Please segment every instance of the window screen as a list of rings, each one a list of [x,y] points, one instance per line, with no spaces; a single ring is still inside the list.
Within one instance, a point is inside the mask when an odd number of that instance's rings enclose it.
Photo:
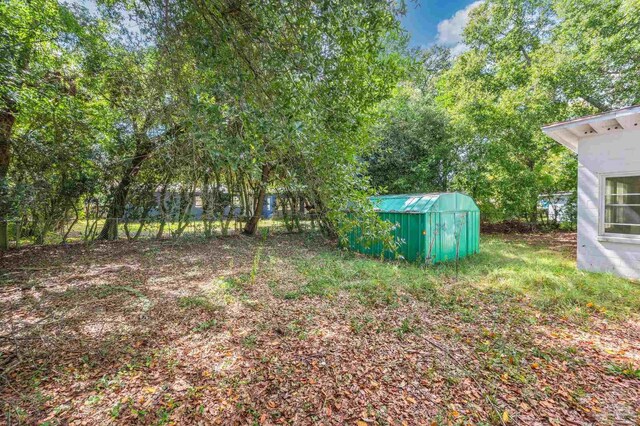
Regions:
[[[625,234],[640,235],[640,176],[626,176],[624,177],[608,177],[605,181],[605,200],[604,227],[605,233]]]

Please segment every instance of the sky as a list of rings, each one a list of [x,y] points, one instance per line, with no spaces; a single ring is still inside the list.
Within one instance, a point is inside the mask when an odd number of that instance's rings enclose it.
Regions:
[[[466,48],[462,42],[462,31],[468,20],[468,14],[474,7],[480,4],[482,0],[406,0],[407,14],[401,19],[403,26],[408,32],[410,36],[410,47],[426,48],[434,44],[439,44],[451,48],[454,56],[463,52]],[[84,6],[92,13],[96,13],[96,0],[62,0],[69,4]],[[137,25],[132,22],[127,26],[136,33]]]
[[[403,26],[410,33],[410,47],[428,47],[434,44],[440,44],[452,48],[453,55],[461,53],[466,47],[461,42],[462,31],[468,19],[468,12],[481,3],[481,1],[467,0],[407,0],[407,14],[402,19]]]

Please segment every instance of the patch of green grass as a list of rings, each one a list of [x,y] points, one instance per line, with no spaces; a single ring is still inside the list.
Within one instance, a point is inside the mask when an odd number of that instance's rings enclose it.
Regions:
[[[251,284],[254,284],[259,271],[262,252],[262,247],[258,247],[255,254],[253,259],[252,268],[250,276],[250,280]]]
[[[215,311],[219,307],[212,303],[207,297],[203,296],[185,296],[178,299],[178,304],[181,308],[186,309],[200,309],[208,311]]]
[[[291,298],[301,296],[334,298],[340,292],[347,292],[366,306],[394,305],[408,297],[458,311],[463,321],[474,322],[476,314],[473,301],[479,297],[508,311],[522,301],[542,311],[580,319],[595,315],[616,318],[640,312],[640,283],[609,274],[593,273],[577,270],[574,259],[565,252],[553,251],[547,247],[531,245],[494,236],[482,237],[481,253],[460,260],[458,280],[455,276],[455,263],[444,263],[422,268],[414,264],[398,262],[383,262],[376,259],[356,256],[348,252],[326,251],[312,257],[296,259],[297,270],[304,277],[298,291]]]
[[[98,395],[92,395],[85,401],[85,405],[91,406],[94,405],[98,404],[102,398]]]
[[[28,416],[27,411],[20,407],[17,406],[13,407],[9,407],[4,413],[4,417],[8,425],[13,421],[18,424],[23,424]]]
[[[359,334],[366,330],[370,327],[373,322],[373,317],[366,315],[362,318],[358,317],[354,317],[350,319],[350,325],[351,331],[355,334]]]
[[[252,282],[253,278],[249,275],[244,274],[240,274],[240,275],[228,277],[221,280],[222,286],[225,291],[238,292],[243,292],[248,284]]]
[[[218,322],[215,318],[210,320],[204,321],[200,323],[195,327],[194,326],[194,331],[198,332],[202,332],[213,328],[217,328]]]
[[[300,320],[294,320],[287,325],[287,328],[290,333],[294,335],[299,339],[301,340],[305,340],[308,336],[308,332],[304,325],[304,323]]]
[[[170,411],[169,411],[165,408],[161,408],[157,413],[157,420],[156,425],[164,425],[169,423],[170,421]]]
[[[130,410],[132,415],[140,420],[144,419],[147,414],[148,414],[147,410],[137,409],[131,408],[131,410]]]
[[[295,300],[299,299],[302,295],[300,289],[293,288],[293,290],[287,286],[283,285],[280,279],[276,278],[273,278],[268,281],[268,285],[274,297],[286,300]]]
[[[248,348],[253,348],[256,346],[257,340],[257,336],[253,334],[252,334],[245,336],[242,340],[242,345]]]
[[[401,323],[399,327],[394,330],[396,335],[400,338],[404,337],[407,334],[420,334],[421,329],[417,324],[417,320],[413,318],[404,318]]]
[[[640,379],[640,368],[636,368],[630,361],[626,363],[617,364],[615,363],[609,364],[607,367],[607,372],[612,375],[617,375],[622,376],[626,378],[633,379]]]
[[[300,298],[301,294],[299,292],[293,291],[288,292],[284,293],[283,298],[286,300],[296,300]]]
[[[7,286],[14,284],[15,280],[11,278],[10,274],[4,271],[0,273],[0,287]]]
[[[472,287],[493,291],[506,291],[517,297],[526,298],[536,307],[544,311],[550,311],[572,316],[607,315],[612,317],[625,316],[633,312],[640,312],[640,283],[609,274],[591,273],[577,270],[573,259],[544,247],[535,246],[514,242],[509,242],[499,238],[487,238],[481,247],[482,253],[469,259],[469,262],[464,262],[461,271],[467,283],[476,282]]]
[[[353,255],[335,252],[327,252],[310,259],[298,260],[298,271],[307,279],[300,289],[300,294],[312,297],[334,297],[341,291],[347,291],[366,306],[387,306],[397,304],[404,294],[414,294],[425,300],[435,295],[432,277],[425,274],[423,270],[413,265],[383,262],[372,259],[354,257]]]

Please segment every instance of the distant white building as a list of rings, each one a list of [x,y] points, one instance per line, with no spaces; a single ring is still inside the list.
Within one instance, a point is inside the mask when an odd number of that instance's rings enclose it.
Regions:
[[[574,193],[570,192],[559,192],[561,193],[545,194],[539,195],[539,204],[540,208],[546,211],[548,221],[552,223],[560,223],[569,222],[572,220],[571,213],[574,197]]]
[[[640,279],[640,106],[634,106],[605,113],[553,124],[543,127],[544,133],[578,154],[578,268],[592,271],[611,272],[630,278]]]

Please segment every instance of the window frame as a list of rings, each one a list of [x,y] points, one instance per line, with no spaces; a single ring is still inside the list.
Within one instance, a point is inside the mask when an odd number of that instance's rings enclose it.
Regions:
[[[640,243],[640,234],[626,234],[605,232],[605,223],[606,185],[606,178],[625,177],[640,177],[640,170],[634,171],[602,173],[598,174],[599,195],[598,218],[598,238],[605,241],[610,237],[615,242],[618,240],[626,240]]]

